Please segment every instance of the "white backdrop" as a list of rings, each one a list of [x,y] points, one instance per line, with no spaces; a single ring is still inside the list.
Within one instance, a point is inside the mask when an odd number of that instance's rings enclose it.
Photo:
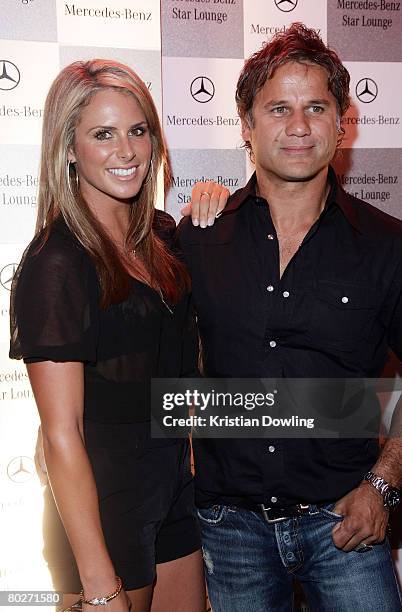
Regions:
[[[234,88],[244,59],[275,33],[294,21],[301,21],[318,30],[323,38],[340,53],[350,72],[353,104],[344,120],[346,136],[335,165],[344,188],[402,219],[400,187],[402,175],[402,139],[401,118],[402,75],[401,2],[329,0],[129,0],[2,0],[0,26],[0,433],[0,590],[51,588],[50,581],[41,557],[41,492],[32,461],[38,419],[23,364],[8,360],[8,318],[10,282],[24,247],[32,236],[36,211],[36,196],[42,110],[49,85],[61,67],[77,59],[108,57],[130,64],[144,79],[157,103],[170,149],[175,183],[166,199],[166,209],[178,219],[180,208],[188,201],[194,180],[213,178],[234,190],[243,184],[252,170],[241,147],[240,130],[234,104]],[[394,535],[395,559],[402,575],[402,538]]]

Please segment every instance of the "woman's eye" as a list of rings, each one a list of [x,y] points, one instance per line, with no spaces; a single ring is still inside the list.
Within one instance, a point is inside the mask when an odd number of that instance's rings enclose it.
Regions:
[[[145,134],[146,132],[146,128],[144,127],[136,127],[138,128],[134,128],[131,130],[131,134],[135,136],[141,136]]]
[[[105,130],[101,130],[101,131],[95,133],[95,138],[98,140],[106,140],[110,138],[111,137],[111,133],[110,132]]]

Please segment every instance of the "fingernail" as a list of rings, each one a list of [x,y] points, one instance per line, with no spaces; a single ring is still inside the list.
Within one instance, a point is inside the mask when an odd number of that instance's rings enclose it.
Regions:
[[[202,228],[206,228],[207,226],[205,221],[204,220],[200,222],[200,227]]]
[[[199,221],[196,217],[194,220],[193,218],[193,222],[192,220],[194,226],[198,226],[199,225]]]
[[[208,221],[208,226],[212,226],[214,223],[214,218],[209,218]]]

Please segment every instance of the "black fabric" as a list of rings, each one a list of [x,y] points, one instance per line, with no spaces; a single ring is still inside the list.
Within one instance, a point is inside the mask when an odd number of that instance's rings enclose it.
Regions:
[[[85,421],[86,445],[92,466],[99,499],[99,507],[105,541],[117,575],[121,576],[125,590],[137,589],[153,583],[155,576],[155,565],[186,556],[199,549],[201,545],[197,518],[195,514],[193,480],[190,468],[189,440],[171,441],[169,446],[163,445],[163,440],[150,440],[145,424],[107,424]],[[44,556],[50,570],[54,589],[69,593],[79,592],[81,588],[77,567],[49,487],[46,487],[44,499]]]
[[[91,260],[62,221],[54,222],[49,238],[43,247],[37,252],[38,239],[34,240],[26,250],[14,279],[11,298],[11,328],[12,334],[10,357],[30,362],[49,360],[58,362],[81,361],[85,364],[85,395],[84,418],[102,422],[139,422],[149,420],[150,392],[150,377],[197,376],[198,340],[190,296],[184,296],[178,304],[170,305],[171,313],[159,294],[148,286],[132,278],[132,290],[128,299],[105,310],[99,308],[99,287],[95,268]],[[156,211],[154,229],[165,242],[170,243],[175,226],[173,219],[163,211]]]
[[[29,245],[14,278],[11,299],[11,339],[10,357],[30,362],[49,360],[58,362],[79,361],[84,363],[84,428],[86,448],[92,467],[97,488],[102,525],[108,549],[116,571],[122,578],[126,589],[134,589],[152,583],[155,577],[155,565],[190,554],[201,546],[194,509],[193,485],[187,441],[150,439],[150,377],[197,376],[198,338],[190,296],[186,295],[178,304],[166,306],[158,293],[137,280],[132,279],[132,291],[127,299],[104,310],[99,309],[99,286],[94,265],[63,222],[57,219],[45,244],[38,252],[38,238]],[[81,589],[74,558],[50,491],[45,496],[44,530],[45,554],[55,588],[69,593]],[[173,219],[163,211],[155,211],[154,231],[170,247],[175,226]]]
[[[330,169],[329,177],[331,189],[323,212],[308,234],[280,279],[278,241],[267,202],[255,194],[255,174],[246,186],[232,195],[225,210],[213,227],[203,230],[193,227],[190,220],[184,218],[178,227],[177,238],[192,275],[193,296],[202,344],[205,375],[212,377],[263,377],[342,378],[379,376],[387,360],[389,347],[402,359],[402,222],[345,193],[337,183],[335,173]],[[195,440],[197,503],[204,507],[215,503],[236,504],[245,499],[258,503],[270,503],[271,497],[277,498],[276,505],[285,507],[296,503],[322,503],[337,499],[356,486],[378,457],[377,440],[311,440],[307,439],[255,440]]]

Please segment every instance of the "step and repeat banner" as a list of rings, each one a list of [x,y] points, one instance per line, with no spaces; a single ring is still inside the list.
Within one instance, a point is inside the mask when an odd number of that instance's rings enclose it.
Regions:
[[[242,146],[234,99],[235,85],[245,57],[261,47],[266,40],[296,20],[316,29],[325,40],[338,51],[351,74],[352,106],[343,121],[345,137],[334,164],[345,190],[402,219],[402,125],[402,46],[399,39],[402,26],[401,2],[377,0],[2,0],[0,26],[0,445],[0,590],[52,588],[41,554],[41,526],[42,494],[33,463],[38,418],[23,364],[8,360],[9,310],[10,284],[22,251],[32,237],[35,220],[42,113],[47,90],[60,69],[74,60],[98,57],[116,59],[133,67],[147,84],[159,110],[170,151],[174,182],[165,200],[165,208],[178,220],[181,208],[188,202],[195,181],[214,179],[234,191],[245,183],[253,169]],[[396,564],[402,576],[402,536],[397,533],[397,519],[392,537]]]

